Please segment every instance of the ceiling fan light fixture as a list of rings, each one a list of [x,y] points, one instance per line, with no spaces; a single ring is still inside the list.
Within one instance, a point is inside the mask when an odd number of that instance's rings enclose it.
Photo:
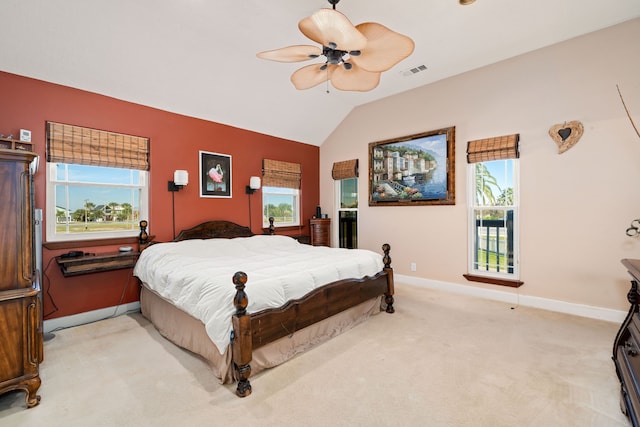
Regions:
[[[335,10],[335,5],[340,0],[327,0],[333,5],[333,9],[324,8],[301,20],[298,25],[299,29],[306,37],[322,46],[318,49],[314,46],[292,46],[256,54],[259,58],[283,62],[298,62],[325,55],[326,61],[322,66],[313,65],[300,68],[290,77],[295,89],[307,89],[329,80],[336,89],[348,91],[370,91],[379,84],[380,73],[388,70],[410,55],[414,49],[414,41],[408,37],[393,31],[381,24],[369,22],[354,26],[345,15]]]
[[[257,54],[258,58],[281,62],[298,62],[307,60],[312,58],[316,58],[322,55],[322,49],[316,46],[304,45],[296,45],[279,49],[261,52]]]
[[[372,72],[383,72],[389,70],[398,63],[408,57],[413,51],[415,46],[413,40],[406,36],[393,31],[381,24],[369,22],[360,24],[356,28],[368,39],[367,49],[362,51],[360,56],[353,58],[353,62],[357,63],[361,67]]]
[[[345,51],[341,50],[333,49],[329,47],[324,47],[323,50],[322,55],[323,55],[327,58],[327,62],[328,62],[332,64],[339,64],[343,61],[343,57],[348,53]]]
[[[381,73],[374,72],[370,72],[360,67],[355,63],[349,63],[352,65],[352,69],[347,70],[343,67],[336,66],[330,78],[330,81],[333,87],[339,90],[346,91],[353,91],[366,92],[375,88],[379,85]]]
[[[327,81],[331,79],[335,71],[342,68],[332,64],[313,64],[305,66],[297,70],[291,75],[290,80],[296,89],[301,90],[309,89]]]

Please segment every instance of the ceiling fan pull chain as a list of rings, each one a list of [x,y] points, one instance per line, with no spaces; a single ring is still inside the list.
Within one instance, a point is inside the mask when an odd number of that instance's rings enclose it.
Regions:
[[[327,71],[326,88],[326,93],[328,94],[330,93],[329,88],[329,71],[327,66],[326,73]]]

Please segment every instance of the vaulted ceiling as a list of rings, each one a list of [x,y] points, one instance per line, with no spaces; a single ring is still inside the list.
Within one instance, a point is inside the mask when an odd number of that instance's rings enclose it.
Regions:
[[[480,0],[464,7],[456,0],[343,0],[335,7],[355,23],[378,22],[413,39],[416,43],[413,54],[382,75],[380,86],[369,92],[341,92],[324,83],[303,92],[294,88],[288,77],[299,67],[313,63],[280,63],[257,59],[256,52],[299,44],[315,44],[300,33],[297,23],[318,9],[332,7],[326,0],[57,0],[1,0],[0,5],[4,25],[0,39],[0,70],[77,88],[169,111],[319,146],[345,117],[357,106],[628,20],[640,17],[640,0]],[[423,65],[427,70],[413,74],[410,70]]]

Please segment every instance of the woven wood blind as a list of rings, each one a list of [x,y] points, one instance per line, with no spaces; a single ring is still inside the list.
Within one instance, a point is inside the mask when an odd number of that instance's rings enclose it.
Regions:
[[[334,180],[338,180],[358,177],[358,159],[351,160],[344,161],[338,162],[334,162],[332,170],[332,176]]]
[[[52,122],[47,122],[47,162],[78,164],[143,170],[149,170],[149,139],[99,130]]]
[[[468,142],[467,149],[467,162],[472,163],[496,160],[500,160],[514,158],[519,158],[519,134],[503,136],[471,141]]]
[[[267,186],[288,188],[299,189],[301,181],[301,164],[267,159],[263,159],[263,185]]]

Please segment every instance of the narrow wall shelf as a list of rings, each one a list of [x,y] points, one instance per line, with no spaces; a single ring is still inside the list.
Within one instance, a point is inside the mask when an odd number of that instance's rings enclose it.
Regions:
[[[60,256],[56,257],[56,263],[60,266],[62,273],[65,277],[99,272],[119,269],[130,268],[134,266],[139,255],[139,252],[130,251],[132,252],[115,252],[91,254],[86,254],[76,257],[67,258]]]

